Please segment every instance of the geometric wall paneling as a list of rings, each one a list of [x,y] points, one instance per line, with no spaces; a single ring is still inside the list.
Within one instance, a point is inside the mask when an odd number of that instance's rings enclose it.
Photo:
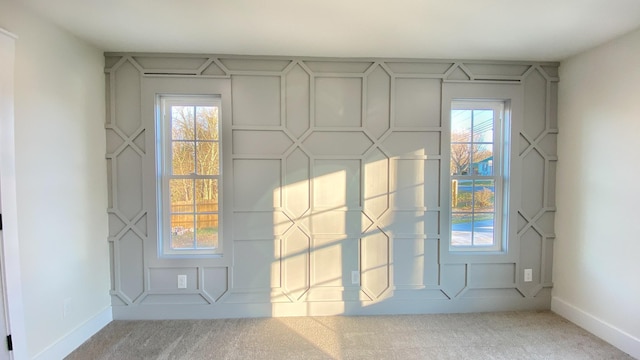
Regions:
[[[105,61],[108,107],[105,127],[109,197],[108,213],[114,318],[136,317],[138,306],[148,306],[142,313],[163,316],[161,308],[174,316],[203,317],[388,313],[423,309],[468,311],[461,298],[472,298],[476,309],[536,308],[550,300],[551,270],[553,256],[557,123],[557,64],[514,62],[426,60],[340,59],[212,55],[106,54]],[[525,121],[513,127],[519,133],[514,134],[518,185],[514,187],[515,218],[510,220],[518,239],[511,240],[514,256],[502,261],[496,257],[468,256],[457,264],[441,258],[441,248],[449,241],[446,229],[440,229],[443,203],[448,200],[441,178],[446,129],[442,129],[443,86],[445,82],[488,84],[494,86],[521,84]],[[186,82],[204,84],[199,93],[209,93],[206,87],[226,83],[222,98],[227,119],[222,130],[225,161],[222,166],[225,246],[221,258],[163,258],[157,256],[154,182],[155,130],[148,95],[152,80],[168,90],[176,83],[176,94],[189,88]],[[534,268],[534,283],[522,283],[523,268]],[[187,289],[177,289],[177,275],[188,275]]]
[[[187,288],[179,290],[182,292],[192,292],[197,291],[199,282],[198,275],[198,268],[149,268],[148,271],[149,280],[148,290],[155,293],[159,292],[175,290],[177,287],[177,276],[182,274],[187,275]]]
[[[371,298],[379,298],[390,285],[389,280],[390,241],[389,236],[378,228],[370,228],[362,237],[360,242],[361,274],[361,286],[363,291]]]
[[[142,156],[131,147],[127,147],[114,157],[115,163],[112,169],[115,173],[115,198],[118,210],[125,215],[127,219],[131,219],[142,210],[142,195],[143,191],[142,178]]]
[[[280,160],[237,159],[234,162],[234,180],[236,178],[234,198],[235,210],[240,211],[248,210],[259,211],[268,211],[281,206],[280,199],[281,177]],[[259,182],[255,179],[262,179]]]
[[[240,155],[267,156],[272,155],[282,155],[293,143],[289,137],[282,131],[262,131],[240,130],[234,130],[232,139],[233,143],[233,155]]]
[[[391,192],[390,201],[392,209],[397,209],[408,210],[412,209],[419,210],[427,210],[424,206],[424,170],[425,160],[399,160],[392,161],[391,180]]]
[[[298,218],[308,211],[310,207],[310,159],[300,148],[296,148],[285,160],[285,166],[284,181],[282,190],[283,200],[283,206],[293,217]]]
[[[278,288],[281,286],[280,261],[281,256],[280,251],[280,241],[258,240],[234,241],[234,254],[233,279],[232,289],[239,289],[268,290],[272,288]]]
[[[228,70],[224,70],[223,67],[219,61],[217,63],[217,59],[210,59],[202,65],[196,74],[197,75],[201,75],[209,77],[227,77],[228,73]]]
[[[520,237],[521,241],[520,242],[521,260],[520,265],[521,269],[532,269],[533,277],[533,282],[522,282],[519,287],[527,292],[531,292],[532,289],[541,283],[541,278],[540,278],[543,241],[543,237],[533,228],[528,228]]]
[[[114,100],[118,105],[114,114],[116,122],[111,124],[117,126],[124,134],[129,135],[140,128],[141,120],[139,116],[140,112],[140,96],[141,87],[138,69],[129,62],[126,62],[119,67],[113,79],[114,95]]]
[[[291,62],[291,60],[275,60],[259,59],[237,58],[228,58],[220,57],[219,61],[230,73],[235,74],[245,72],[282,72]]]
[[[341,235],[350,237],[357,236],[362,232],[364,226],[369,227],[372,222],[363,217],[361,210],[348,210],[341,208],[333,210],[329,208],[324,208],[320,207],[312,212],[310,216],[310,230],[313,235]]]
[[[235,211],[233,218],[234,240],[262,240],[273,239],[284,234],[294,224],[286,215],[281,212],[267,211]]]
[[[310,77],[303,67],[297,64],[286,74],[285,81],[286,127],[294,136],[299,137],[310,127]]]
[[[310,239],[308,235],[297,227],[292,227],[285,235],[282,240],[282,257],[283,287],[286,294],[294,301],[299,299],[309,289],[309,267],[310,261],[309,257]]]
[[[111,128],[106,128],[106,139],[107,153],[113,153],[117,149],[123,144],[125,140],[115,132],[115,130]]]
[[[458,64],[458,66],[454,66],[452,69],[448,70],[446,77],[447,80],[462,81],[468,81],[472,79],[469,75],[470,71],[467,69],[463,69],[464,65]]]
[[[530,152],[522,159],[523,175],[522,181],[523,185],[523,189],[532,189],[529,191],[523,191],[522,196],[522,208],[525,214],[531,217],[538,213],[544,205],[542,191],[544,188],[545,175],[544,168],[544,157],[536,150]]]
[[[358,74],[366,72],[373,64],[373,62],[345,61],[313,61],[305,60],[304,63],[312,72],[317,73],[323,74],[330,73],[328,74],[349,73]]]
[[[549,181],[548,185],[550,186],[546,190],[546,195],[545,202],[547,206],[551,208],[555,208],[556,202],[555,204],[556,194],[556,187],[555,182],[557,170],[557,161],[547,161],[547,179],[551,179],[555,181]]]
[[[436,127],[440,126],[440,119],[441,101],[440,97],[441,89],[441,80],[437,79],[422,79],[398,78],[395,82],[395,126],[399,128],[402,127]]]
[[[440,266],[440,281],[441,289],[447,296],[450,300],[457,297],[466,289],[467,283],[467,269],[468,265],[464,264],[444,264]]]
[[[548,129],[557,129],[558,127],[557,121],[558,99],[558,82],[554,81],[548,81],[548,85],[547,100],[549,104],[547,114],[547,123]]]
[[[361,207],[360,194],[360,176],[361,160],[326,160],[316,160],[313,165],[313,192],[312,203],[314,208],[333,209],[337,209],[345,207],[348,209],[357,209]]]
[[[334,158],[339,155],[348,156],[352,158],[361,156],[370,148],[373,143],[371,139],[366,136],[363,132],[357,131],[315,131],[303,141],[304,147],[310,155],[321,157],[330,157]]]
[[[207,299],[200,294],[148,294],[141,300],[140,304],[145,305],[173,305],[177,304],[184,305],[209,305],[210,303]]]
[[[452,67],[453,63],[424,62],[422,61],[409,62],[411,61],[403,62],[388,61],[384,63],[396,74],[407,76],[406,77],[420,75],[432,75],[433,78],[440,78]]]
[[[525,118],[523,124],[523,129],[524,131],[530,139],[535,139],[542,133],[546,125],[546,114],[547,108],[546,104],[547,98],[546,92],[547,88],[547,83],[545,78],[536,70],[530,73],[524,85],[525,107]]]
[[[389,176],[380,176],[380,174],[389,174],[389,162],[387,157],[380,150],[376,148],[365,158],[364,163],[363,196],[364,194],[363,204],[364,210],[368,215],[374,219],[378,219],[389,207]]]
[[[233,120],[233,125],[258,126],[281,126],[281,76],[232,76]]]
[[[119,233],[123,230],[126,225],[126,222],[122,220],[118,216],[111,212],[111,213],[108,214],[109,222],[109,238],[113,238]]]
[[[214,301],[220,301],[221,297],[228,291],[228,268],[224,267],[206,267],[202,269],[202,289],[205,296]]]
[[[424,205],[427,210],[438,210],[440,206],[440,194],[438,190],[439,189],[440,175],[440,160],[436,159],[429,159],[425,161],[424,169],[425,167],[424,182]]]
[[[187,74],[194,74],[208,61],[208,57],[204,56],[192,57],[168,57],[146,56],[133,56],[133,58],[141,67],[145,69],[145,73],[170,74],[184,73]]]
[[[411,132],[401,131],[395,131],[388,135],[381,145],[384,152],[390,156],[414,157],[421,158],[425,155],[440,155],[440,133],[432,131],[428,132],[415,131]]]
[[[557,133],[546,133],[538,142],[538,148],[546,155],[550,155],[552,156],[557,153]]]
[[[440,275],[439,275],[440,267],[438,263],[439,259],[439,240],[427,238],[423,240],[424,242],[424,286],[432,288],[437,288],[439,284]],[[394,255],[395,258],[395,252]]]
[[[440,237],[440,211],[426,211],[424,214],[424,232],[426,237],[432,239]]]
[[[516,278],[515,269],[516,271],[516,264],[510,263],[506,263],[502,264],[498,263],[492,264],[473,264],[469,265],[469,273],[468,286],[471,288],[501,288],[508,287],[515,288]]]
[[[364,126],[367,130],[375,139],[379,139],[389,128],[390,122],[390,95],[391,79],[387,71],[381,66],[376,66],[374,70],[369,73],[366,78],[366,103],[365,122]]]
[[[351,273],[358,270],[358,240],[354,238],[346,238],[340,235],[323,235],[314,237],[311,249],[311,286],[315,288],[321,287],[325,288],[330,287],[346,288],[347,287],[356,287],[359,285],[353,285],[351,279]]]
[[[114,304],[125,304],[129,305],[142,300],[145,288],[144,244],[147,238],[146,215],[143,206],[142,159],[145,155],[144,142],[139,139],[144,132],[141,116],[141,92],[140,67],[131,57],[122,57],[110,62],[111,71],[107,73],[108,85],[107,97],[110,102],[107,106],[107,116],[105,128],[107,143],[107,166],[109,206],[107,210],[109,217],[109,239],[112,269],[112,286],[111,293]]]
[[[425,257],[425,240],[420,238],[415,239],[395,239],[393,244],[394,248],[394,259],[403,261],[394,261],[394,284],[396,289],[409,288],[422,288],[425,284],[425,275],[424,271],[426,262]]]
[[[466,68],[472,73],[475,80],[480,80],[484,79],[488,80],[509,79],[518,79],[526,73],[530,69],[531,65],[525,64],[500,64],[474,63],[465,63]]]
[[[543,249],[543,253],[542,255],[544,260],[543,262],[543,266],[541,270],[541,282],[548,287],[552,287],[552,275],[553,253],[553,246],[554,238],[544,238]]]
[[[320,127],[360,127],[362,124],[362,78],[334,78],[322,77],[315,79],[315,126]]]
[[[379,221],[379,225],[381,225],[383,229],[387,229],[392,232],[395,238],[415,238],[416,235],[425,236],[425,225],[426,213],[421,210],[408,210],[394,209],[394,211],[388,212],[383,215]]]
[[[521,292],[514,288],[467,288],[463,293],[459,295],[459,298],[464,299],[477,299],[481,298],[490,299],[499,299],[506,302],[510,301],[515,301],[524,297]]]
[[[129,303],[134,301],[144,292],[144,277],[143,254],[143,240],[130,229],[120,238],[114,243],[115,254],[119,267],[120,273],[126,274],[126,276],[120,276],[116,283],[116,289],[122,296],[126,297],[125,301]]]

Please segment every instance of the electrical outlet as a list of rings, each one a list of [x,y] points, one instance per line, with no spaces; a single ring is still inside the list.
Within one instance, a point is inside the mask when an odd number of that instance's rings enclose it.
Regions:
[[[352,284],[359,284],[360,282],[360,275],[359,271],[355,270],[357,271],[352,271]]]
[[[66,318],[69,314],[71,312],[72,306],[72,299],[70,298],[66,298],[63,302],[63,318]]]
[[[524,269],[524,282],[532,282],[533,280],[532,275],[532,269]]]
[[[180,289],[186,289],[187,287],[187,275],[178,275],[177,280],[177,287]]]

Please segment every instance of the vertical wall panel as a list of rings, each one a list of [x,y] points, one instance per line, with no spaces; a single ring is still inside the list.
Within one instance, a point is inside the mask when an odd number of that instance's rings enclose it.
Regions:
[[[280,126],[280,108],[281,104],[280,99],[281,94],[280,89],[280,77],[272,76],[233,76],[232,81],[233,113],[233,125],[240,125]]]
[[[310,77],[300,65],[296,65],[286,76],[286,96],[285,100],[286,106],[286,127],[292,132],[294,136],[300,136],[309,128],[310,102]]]
[[[141,113],[140,106],[140,80],[138,70],[129,62],[125,62],[119,69],[115,75],[115,85],[114,83],[115,99],[117,105],[115,113],[115,123],[122,132],[127,135],[132,135],[140,126],[141,122],[140,113]]]
[[[362,95],[362,80],[358,78],[317,78],[315,90],[315,125],[321,127],[357,127],[361,125]]]
[[[389,127],[390,119],[390,77],[382,67],[378,66],[369,75],[367,79],[367,103],[366,122],[365,127],[375,138],[379,138]]]
[[[440,115],[441,101],[440,96],[441,90],[440,85],[440,81],[436,79],[418,79],[402,78],[396,80],[396,88],[395,99],[396,103],[395,120],[396,127],[413,127],[440,126]]]
[[[280,160],[234,160],[234,186],[235,190],[234,199],[235,208],[257,211],[268,211],[280,206],[281,175],[280,164]],[[260,182],[255,180],[260,178]]]

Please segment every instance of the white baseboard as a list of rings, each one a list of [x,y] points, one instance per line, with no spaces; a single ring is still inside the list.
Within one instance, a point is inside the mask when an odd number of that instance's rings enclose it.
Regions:
[[[640,360],[640,340],[628,333],[604,321],[557,297],[552,297],[551,304],[551,311],[563,317],[588,331],[606,341],[635,358]]]
[[[51,345],[35,356],[33,359],[44,360],[62,359],[68,355],[83,343],[113,320],[112,307],[109,306],[94,316]]]

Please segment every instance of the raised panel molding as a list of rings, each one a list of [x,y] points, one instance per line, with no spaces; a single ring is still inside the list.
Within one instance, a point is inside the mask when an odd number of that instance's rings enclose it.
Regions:
[[[499,303],[506,309],[549,309],[553,254],[557,152],[557,63],[395,59],[350,59],[256,56],[107,53],[105,57],[107,91],[106,148],[109,194],[109,238],[112,273],[111,295],[115,319],[134,317],[138,308],[149,318],[306,315],[496,310]],[[523,113],[514,127],[517,178],[515,217],[510,220],[517,257],[503,261],[478,260],[449,263],[439,255],[449,236],[440,226],[441,207],[448,198],[441,188],[444,136],[442,107],[443,83],[522,85]],[[176,259],[158,258],[154,189],[155,133],[152,108],[143,98],[145,79],[152,78],[176,85],[176,93],[189,93],[186,79],[199,79],[204,83],[224,80],[230,82],[229,121],[222,133],[229,158],[223,163],[226,243],[221,259],[194,258]],[[534,281],[525,283],[522,278],[524,268],[533,268]],[[177,275],[188,275],[187,289],[177,289]]]

